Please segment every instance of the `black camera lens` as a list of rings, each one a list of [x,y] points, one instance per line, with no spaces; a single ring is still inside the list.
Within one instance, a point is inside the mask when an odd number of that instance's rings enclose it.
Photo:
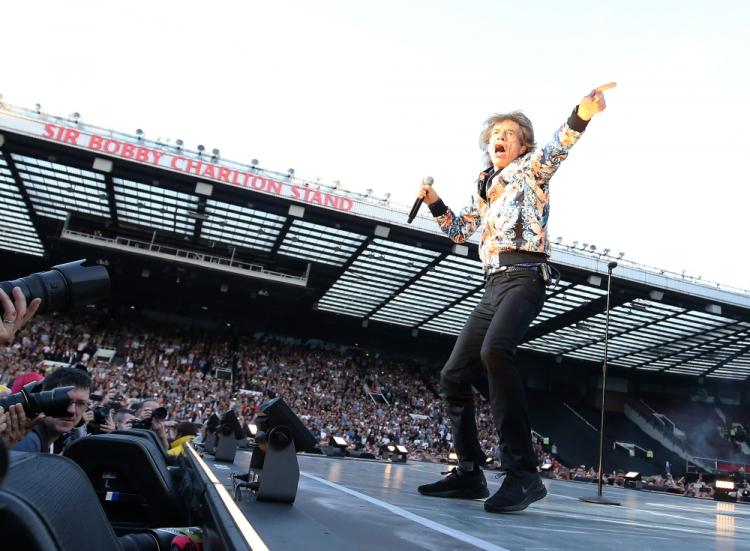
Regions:
[[[0,282],[0,287],[11,297],[13,287],[19,287],[24,295],[28,304],[35,298],[41,298],[42,302],[37,313],[68,310],[75,307],[90,304],[109,296],[110,282],[109,275],[105,267],[97,265],[87,267],[83,265],[86,260],[79,260],[55,266],[49,271],[37,273],[11,281]]]
[[[104,424],[107,420],[110,413],[110,408],[107,406],[100,406],[93,408],[94,419],[94,423],[99,424]]]
[[[159,407],[155,409],[154,409],[152,413],[152,419],[161,420],[167,419],[168,413],[165,407]]]
[[[18,403],[22,404],[26,417],[30,419],[37,417],[41,413],[54,417],[69,417],[68,411],[70,400],[68,393],[76,387],[72,386],[61,387],[46,391],[36,390],[41,389],[42,381],[37,381],[26,385],[18,392],[0,399],[0,407],[7,411],[9,407]]]

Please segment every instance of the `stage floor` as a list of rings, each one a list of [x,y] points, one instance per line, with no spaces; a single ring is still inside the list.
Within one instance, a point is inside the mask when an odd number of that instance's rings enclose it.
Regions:
[[[405,464],[299,455],[300,479],[296,501],[291,505],[256,502],[247,492],[238,505],[271,550],[296,549],[353,550],[459,550],[471,549],[504,550],[584,550],[588,551],[634,549],[639,551],[750,550],[750,505],[717,502],[656,493],[606,487],[603,495],[622,504],[618,507],[582,503],[577,498],[596,495],[594,484],[546,480],[549,496],[522,512],[502,515],[486,513],[481,502],[423,497],[415,490],[418,485],[436,480],[445,466],[431,463],[411,462]],[[238,451],[234,464],[216,463],[211,456],[204,457],[220,481],[231,488],[230,473],[247,473],[250,455],[248,451]],[[493,494],[501,482],[492,471],[486,471],[488,484]]]

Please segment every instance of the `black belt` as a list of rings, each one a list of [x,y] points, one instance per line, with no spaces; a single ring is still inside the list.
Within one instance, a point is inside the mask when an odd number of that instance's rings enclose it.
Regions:
[[[485,278],[488,278],[493,275],[499,273],[504,273],[524,271],[538,271],[540,266],[545,263],[521,263],[517,264],[491,267],[485,271]]]

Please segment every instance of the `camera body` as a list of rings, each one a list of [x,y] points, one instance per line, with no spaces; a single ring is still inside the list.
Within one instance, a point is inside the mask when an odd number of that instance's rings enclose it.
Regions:
[[[152,422],[154,419],[159,420],[164,420],[168,417],[168,413],[165,407],[160,407],[153,410],[151,417],[144,419],[133,419],[131,423],[131,427],[135,429],[145,429],[149,430],[152,429]]]
[[[24,411],[27,418],[31,419],[37,417],[40,413],[53,417],[69,417],[68,409],[70,402],[69,392],[76,388],[72,386],[60,387],[46,391],[41,390],[43,381],[35,381],[26,385],[18,392],[0,399],[0,407],[7,411],[9,407],[19,403],[23,405]]]

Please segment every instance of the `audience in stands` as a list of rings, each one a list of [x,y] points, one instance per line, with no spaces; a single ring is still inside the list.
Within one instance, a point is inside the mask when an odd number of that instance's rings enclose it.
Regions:
[[[260,334],[244,339],[203,339],[184,331],[147,330],[88,314],[77,319],[57,315],[34,319],[0,351],[0,384],[8,385],[24,374],[53,372],[47,380],[54,380],[57,373],[77,372],[90,379],[90,385],[74,383],[82,395],[75,398],[73,419],[44,421],[48,438],[43,442],[38,428],[18,444],[17,432],[5,430],[5,442],[16,449],[43,449],[65,432],[72,432],[73,425],[86,423],[92,433],[148,425],[161,439],[165,448],[179,451],[213,412],[220,415],[234,405],[245,422],[251,422],[262,401],[280,394],[316,437],[320,445],[328,445],[331,436],[344,436],[352,449],[377,454],[387,444],[406,445],[413,460],[445,461],[452,446],[450,428],[435,390],[437,385],[436,373],[405,361],[388,359],[379,355],[313,341],[305,343]],[[554,445],[534,437],[534,447],[549,476],[565,480],[596,481],[596,473],[591,466],[565,467],[554,455]],[[666,475],[647,478],[644,488],[706,497],[711,491],[694,483],[686,486]],[[477,418],[482,446],[492,456],[497,456],[498,443],[486,404],[480,401]],[[604,483],[623,486],[624,472],[604,474]],[[103,398],[87,411],[89,387],[91,394]],[[0,432],[10,424],[9,414],[0,414]],[[154,414],[161,408],[166,410],[167,418]],[[79,368],[58,368],[62,365],[75,365]],[[232,373],[231,380],[218,375]]]

